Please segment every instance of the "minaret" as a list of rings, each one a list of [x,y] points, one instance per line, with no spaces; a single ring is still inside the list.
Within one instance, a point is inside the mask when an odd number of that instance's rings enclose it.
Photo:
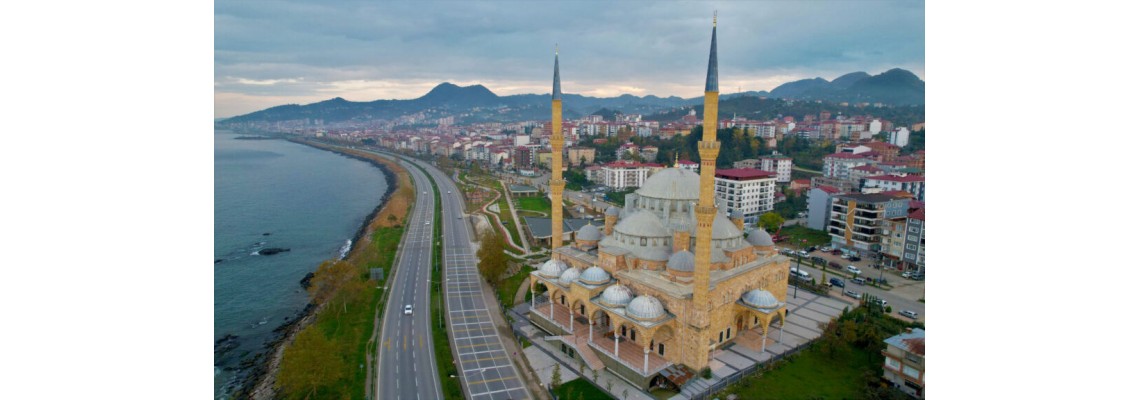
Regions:
[[[711,254],[711,233],[716,211],[714,200],[715,167],[720,145],[716,138],[718,103],[717,52],[716,41],[716,19],[714,15],[712,38],[704,98],[704,116],[702,140],[697,144],[701,164],[699,201],[696,209],[697,229],[695,252],[695,266],[693,286],[693,316],[691,324],[701,330],[707,329],[710,323],[709,319],[710,309],[708,291],[709,293]],[[696,353],[698,368],[707,364],[707,350],[699,346]]]
[[[552,147],[552,175],[549,184],[551,190],[552,222],[551,250],[562,246],[563,232],[562,212],[563,214],[562,199],[565,182],[562,176],[562,153],[564,141],[562,130],[562,101],[558,61],[557,45],[554,69],[554,77],[552,95],[552,135],[550,140]]]

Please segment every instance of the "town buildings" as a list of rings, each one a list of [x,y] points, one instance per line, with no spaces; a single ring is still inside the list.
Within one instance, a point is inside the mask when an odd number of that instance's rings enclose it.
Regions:
[[[596,149],[589,147],[584,147],[576,146],[568,149],[568,161],[570,165],[575,166],[594,164]]]
[[[777,154],[769,155],[760,157],[759,161],[760,161],[759,169],[775,173],[776,182],[786,183],[791,181],[791,173],[793,164],[791,157],[781,155]]]
[[[612,189],[619,190],[629,187],[641,187],[652,172],[663,167],[659,164],[643,163],[628,161],[616,161],[605,165],[601,168],[604,185]]]
[[[827,230],[832,239],[832,246],[868,255],[878,253],[881,249],[883,227],[887,219],[898,218],[906,215],[908,211],[909,199],[882,194],[863,194],[854,193],[835,196],[832,202]]]
[[[728,215],[738,212],[742,213],[745,224],[751,226],[756,224],[760,215],[773,209],[776,189],[776,173],[753,169],[728,169],[726,170],[717,170],[715,177],[715,191],[718,206]]]
[[[874,176],[868,176],[862,179],[862,193],[875,193],[889,191],[905,191],[911,193],[920,201],[925,201],[925,176],[921,175],[878,175]]]

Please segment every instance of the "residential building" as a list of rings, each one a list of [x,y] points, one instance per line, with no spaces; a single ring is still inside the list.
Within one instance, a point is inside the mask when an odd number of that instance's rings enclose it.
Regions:
[[[925,201],[925,177],[921,175],[877,175],[865,177],[862,181],[861,190],[864,193],[871,193],[889,191],[905,191],[914,195],[914,197],[921,201]]]
[[[890,134],[890,142],[895,145],[901,147],[905,147],[909,142],[909,130],[904,127],[900,127]]]
[[[827,225],[829,221],[831,213],[831,205],[835,196],[842,192],[838,189],[832,186],[822,185],[811,189],[808,193],[808,221],[807,226],[812,229],[819,230],[827,230]]]
[[[857,183],[857,186],[862,187],[861,182],[868,177],[873,176],[882,175],[884,171],[875,165],[864,165],[856,167],[850,169],[849,173],[849,177],[852,182]]]
[[[640,155],[642,160],[648,162],[656,162],[659,150],[656,146],[645,146],[640,149]]]
[[[760,161],[759,159],[745,159],[743,160],[734,162],[733,167],[737,169],[759,169]]]
[[[900,151],[900,147],[890,143],[873,141],[875,142],[867,142],[862,144],[862,146],[866,147],[880,155],[882,162],[890,162],[896,159]]]
[[[592,164],[594,162],[596,150],[590,147],[573,147],[568,149],[568,161],[571,166],[576,166]]]
[[[649,176],[653,168],[659,168],[662,166],[655,164],[648,164],[629,161],[617,161],[602,166],[603,182],[607,187],[619,190],[629,187],[640,187]]]
[[[905,247],[903,251],[903,256],[904,268],[924,272],[925,258],[925,208],[922,207],[910,213],[909,213],[906,219],[906,234]]]
[[[758,222],[759,215],[772,210],[774,206],[774,197],[776,193],[776,173],[752,169],[727,169],[715,171],[715,193],[718,205],[726,214],[731,215],[738,211],[742,213],[745,224],[754,225]]]
[[[907,214],[909,199],[881,194],[844,194],[835,197],[832,203],[827,229],[832,238],[833,247],[840,248],[867,254],[881,252],[883,227],[887,219],[898,218]]]
[[[699,168],[700,164],[698,163],[686,160],[678,160],[676,163],[679,168],[688,170],[695,173],[699,173]]]
[[[552,162],[552,152],[544,150],[536,152],[536,158],[534,161],[534,165],[541,166],[547,168],[551,168]]]
[[[603,168],[600,166],[592,165],[585,168],[585,174],[589,182],[598,183],[604,183],[605,179]]]
[[[923,329],[917,328],[908,328],[904,333],[885,339],[886,347],[881,353],[884,357],[883,378],[899,390],[913,397],[920,399],[924,399],[925,375],[925,333]]]
[[[823,177],[836,178],[845,180],[850,178],[850,169],[856,167],[864,165],[875,165],[877,162],[860,154],[844,153],[835,153],[824,156],[823,161]]]
[[[792,161],[792,157],[784,156],[774,153],[776,154],[760,157],[760,169],[764,171],[773,172],[776,174],[776,181],[782,183],[786,183],[791,181]]]

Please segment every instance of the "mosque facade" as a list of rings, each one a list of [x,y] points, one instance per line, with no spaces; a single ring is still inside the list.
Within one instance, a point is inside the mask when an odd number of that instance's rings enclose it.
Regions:
[[[585,225],[574,233],[572,243],[553,246],[551,259],[531,274],[530,291],[545,294],[532,296],[529,319],[551,335],[547,339],[560,341],[591,369],[605,368],[643,389],[658,386],[677,388],[709,364],[709,353],[745,334],[761,336],[763,345],[780,339],[785,315],[790,261],[777,253],[770,236],[761,229],[745,229],[742,214],[726,215],[714,206],[715,159],[720,150],[714,129],[707,129],[698,145],[702,165],[700,175],[676,165],[652,175],[637,191],[626,196],[625,208],[612,207],[606,211],[604,226]],[[714,21],[705,94],[704,127],[717,127],[718,86],[715,25]],[[553,160],[551,187],[552,204],[562,204],[561,156]],[[561,125],[560,81],[556,54],[552,117],[555,128]],[[554,212],[552,226],[561,227],[561,212]],[[559,150],[562,144],[560,129],[553,130]]]

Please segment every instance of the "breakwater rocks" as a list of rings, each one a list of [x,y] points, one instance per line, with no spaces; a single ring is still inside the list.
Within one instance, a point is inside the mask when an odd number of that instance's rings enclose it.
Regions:
[[[267,256],[290,251],[290,248],[267,248],[256,251],[259,256],[260,255]]]

